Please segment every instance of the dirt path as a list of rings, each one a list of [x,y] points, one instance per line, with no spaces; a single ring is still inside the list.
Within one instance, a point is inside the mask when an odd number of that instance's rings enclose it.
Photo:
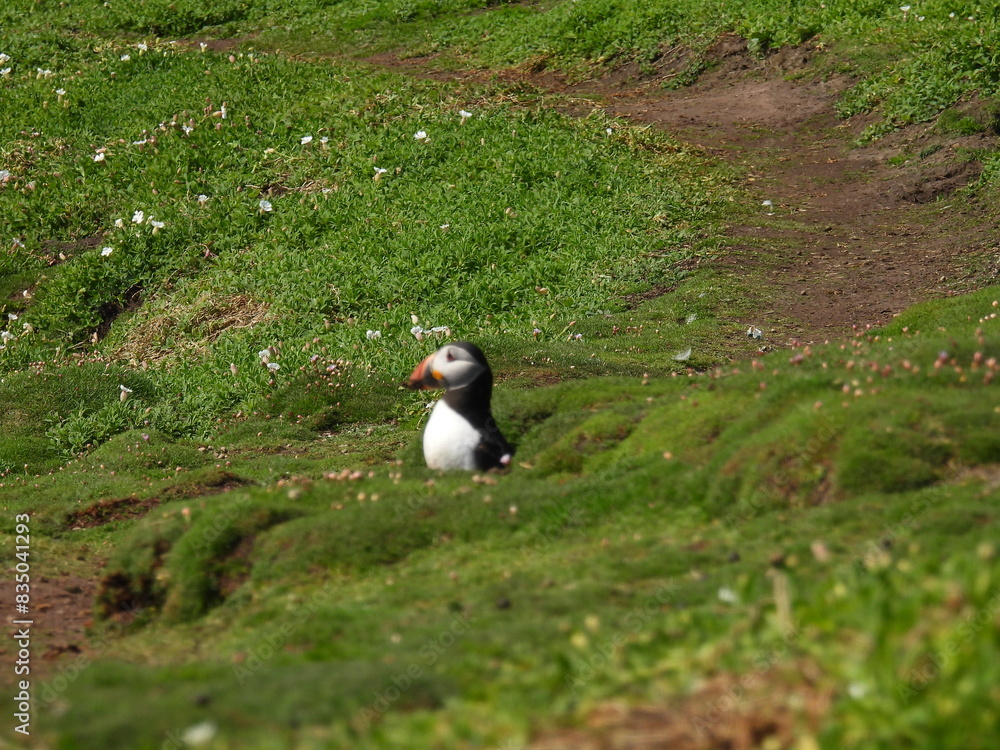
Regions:
[[[774,205],[762,208],[755,222],[729,226],[729,257],[718,261],[723,267],[762,266],[773,275],[767,298],[774,317],[790,331],[811,339],[838,335],[851,328],[885,321],[916,301],[959,293],[975,286],[986,247],[995,247],[995,230],[983,211],[952,194],[980,176],[980,164],[962,158],[962,150],[986,146],[986,136],[951,138],[920,125],[860,149],[851,145],[871,119],[839,120],[834,105],[850,81],[794,82],[784,77],[809,63],[797,51],[762,62],[750,60],[735,39],[717,44],[720,68],[689,89],[664,95],[633,92],[609,98],[611,111],[662,127],[745,168],[751,193]],[[908,163],[893,166],[903,154],[915,154]]]
[[[842,336],[856,327],[885,322],[914,302],[961,293],[989,282],[997,276],[997,235],[994,212],[953,193],[978,178],[982,166],[964,156],[970,150],[997,145],[996,135],[948,136],[927,125],[913,127],[861,148],[852,145],[872,118],[838,119],[834,104],[851,82],[844,77],[818,81],[803,75],[813,63],[810,49],[791,49],[760,61],[749,55],[744,41],[732,35],[719,41],[710,53],[716,64],[692,86],[675,91],[665,90],[662,83],[676,70],[676,61],[665,61],[660,72],[644,79],[627,67],[599,80],[570,85],[558,74],[509,71],[501,75],[586,99],[618,116],[653,125],[734,164],[757,202],[750,220],[728,225],[726,252],[707,263],[733,273],[753,273],[759,288],[760,313],[751,321],[770,332],[773,343],[795,338],[805,342]],[[437,73],[429,59],[399,61],[388,55],[370,61],[399,71],[442,79],[476,79],[477,73]]]

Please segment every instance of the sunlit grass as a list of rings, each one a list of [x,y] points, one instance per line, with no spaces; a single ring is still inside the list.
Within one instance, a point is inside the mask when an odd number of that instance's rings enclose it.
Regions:
[[[540,733],[595,724],[593,710],[624,703],[683,718],[732,746],[734,717],[747,713],[782,747],[995,747],[999,581],[994,525],[997,488],[997,290],[921,305],[882,329],[832,344],[760,355],[737,321],[753,315],[755,294],[749,282],[690,267],[718,250],[719,224],[746,207],[731,175],[697,149],[595,112],[575,120],[557,112],[562,102],[527,86],[419,83],[342,60],[297,60],[248,47],[356,55],[437,53],[442,64],[565,66],[584,76],[616,62],[637,61],[650,73],[665,46],[687,46],[693,71],[718,33],[736,30],[756,56],[790,43],[822,44],[862,78],[841,102],[843,115],[876,109],[886,120],[871,131],[928,118],[973,90],[994,94],[993,16],[934,2],[906,9],[883,2],[772,7],[758,3],[482,2],[10,3],[0,15],[0,238],[0,402],[0,502],[6,514],[31,513],[33,575],[100,578],[87,649],[40,665],[34,688],[38,742],[61,747],[521,747]],[[399,387],[406,373],[445,337],[472,337],[487,350],[497,377],[495,415],[519,451],[508,475],[442,475],[423,469],[418,443],[425,401]],[[215,53],[209,37],[253,35]]]
[[[439,329],[493,346],[508,338],[528,346],[570,337],[588,317],[621,311],[623,295],[681,278],[674,266],[704,245],[720,206],[733,196],[722,173],[694,150],[596,114],[578,121],[559,115],[532,92],[491,88],[460,92],[329,64],[292,62],[277,56],[204,54],[172,44],[68,43],[65,59],[42,78],[19,63],[4,85],[8,97],[0,123],[10,135],[0,199],[12,252],[0,262],[10,279],[8,336],[0,364],[9,370],[82,352],[142,369],[155,388],[134,396],[129,409],[149,408],[145,424],[176,434],[205,433],[215,418],[260,410],[271,393],[305,373],[337,378],[400,380],[441,334],[419,341],[414,331]],[[73,450],[102,439],[97,435],[64,442]],[[117,430],[139,425],[107,414]]]
[[[114,482],[150,476],[139,496],[159,496],[164,502],[136,524],[72,532],[79,545],[115,535],[96,611],[104,617],[132,604],[142,607],[127,636],[52,698],[48,727],[83,748],[129,739],[138,748],[209,720],[223,747],[294,747],[290,725],[300,722],[324,742],[370,747],[491,745],[530,735],[532,724],[584,721],[590,709],[612,699],[659,706],[692,695],[691,716],[717,728],[737,711],[790,710],[800,723],[795,736],[846,747],[868,737],[929,737],[912,744],[929,748],[959,737],[981,748],[991,743],[998,560],[990,526],[1000,445],[993,429],[997,360],[995,287],[967,297],[919,306],[884,329],[845,342],[784,352],[693,376],[580,380],[503,396],[496,415],[519,448],[519,464],[508,476],[441,475],[421,467],[416,433],[369,466],[353,455],[337,466],[338,446],[311,447],[302,428],[280,427],[286,454],[267,457],[273,473],[221,496],[198,496],[194,487],[215,467],[246,476],[260,465],[250,434],[221,434],[207,447],[129,432],[82,460],[39,478],[7,478],[9,510],[25,508],[22,492],[33,482],[38,527],[58,530],[66,489],[85,479],[106,497]],[[766,703],[737,708],[698,696],[708,679],[751,679],[770,696]],[[828,695],[822,715],[812,718],[783,692],[808,689]],[[125,695],[146,693],[156,685],[159,711],[137,718]],[[960,730],[949,717],[973,710]],[[460,717],[485,713],[473,726]]]

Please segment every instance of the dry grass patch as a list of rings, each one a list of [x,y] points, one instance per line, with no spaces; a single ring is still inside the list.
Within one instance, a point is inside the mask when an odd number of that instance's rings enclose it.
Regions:
[[[270,318],[270,304],[243,294],[227,295],[213,295],[206,292],[198,296],[193,302],[177,305],[164,301],[158,309],[150,309],[143,319],[133,325],[113,354],[134,364],[145,363],[156,363],[175,358],[179,355],[201,357],[207,354],[211,344],[227,331],[251,328]]]

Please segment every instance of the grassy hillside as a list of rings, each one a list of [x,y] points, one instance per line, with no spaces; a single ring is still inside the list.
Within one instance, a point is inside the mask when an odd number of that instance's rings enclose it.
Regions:
[[[30,513],[32,585],[96,580],[86,643],[36,642],[34,747],[220,748],[573,747],[658,732],[674,746],[993,748],[997,743],[1000,574],[996,545],[999,287],[915,307],[885,328],[829,344],[761,353],[745,332],[766,268],[735,276],[697,267],[720,252],[721,226],[757,209],[734,172],[702,150],[521,84],[420,82],[376,70],[355,59],[379,51],[437,55],[440,65],[551,67],[582,77],[630,61],[653,73],[681,61],[664,85],[684,83],[712,62],[706,51],[721,32],[739,32],[756,55],[800,41],[825,52],[817,70],[858,74],[841,112],[874,111],[871,135],[976,100],[963,129],[994,129],[996,15],[992,5],[792,4],[777,12],[757,3],[258,2],[12,3],[0,10],[0,401],[0,502],[8,519],[0,560],[15,567],[14,517]],[[497,373],[496,415],[519,452],[508,475],[443,475],[423,469],[418,437],[428,400],[399,386],[415,363],[448,338],[474,338],[488,353]],[[982,193],[992,190],[997,157],[983,153]],[[52,602],[35,595],[40,622]]]
[[[97,650],[71,678],[46,680],[41,724],[66,747],[158,747],[168,736],[209,723],[216,747],[520,746],[533,728],[579,721],[610,699],[677,709],[695,726],[724,738],[737,717],[766,724],[777,739],[824,746],[992,746],[996,739],[995,673],[1000,585],[995,539],[997,435],[995,288],[953,302],[920,306],[880,333],[839,344],[787,352],[691,377],[604,379],[501,394],[497,416],[518,444],[520,464],[509,476],[442,476],[422,468],[413,437],[391,460],[366,466],[354,455],[347,470],[305,433],[284,432],[282,455],[265,455],[234,433],[234,447],[178,443],[161,434],[126,433],[57,473],[7,482],[4,501],[10,512],[31,511],[41,559],[71,548],[108,557],[97,598]],[[140,521],[95,524],[90,495],[116,499],[111,518],[153,496],[160,504]],[[198,487],[218,485],[220,470],[250,486],[200,498]],[[68,517],[65,496],[83,495]]]
[[[579,77],[634,61],[647,73],[664,75],[664,86],[684,85],[714,62],[706,52],[722,33],[732,32],[746,39],[751,51],[761,56],[793,44],[826,53],[822,67],[828,73],[850,73],[858,78],[840,107],[844,115],[874,110],[883,116],[868,132],[873,136],[904,124],[928,120],[973,92],[991,99],[998,91],[1000,64],[993,53],[998,41],[998,13],[996,3],[955,3],[950,0],[928,0],[907,5],[888,0],[817,3],[790,2],[779,4],[750,0],[546,0],[528,3],[499,0],[345,0],[309,4],[292,0],[229,0],[222,2],[147,0],[134,4],[84,2],[68,4],[22,2],[2,12],[10,19],[39,28],[72,28],[104,36],[232,38],[259,46],[305,54],[367,54],[390,51],[413,56],[436,55],[438,64],[492,68],[512,66],[566,70]]]
[[[538,344],[596,332],[581,319],[623,310],[623,296],[656,285],[672,286],[684,275],[680,263],[711,248],[712,220],[732,196],[723,169],[666,138],[594,115],[580,120],[558,115],[534,94],[499,87],[456,91],[347,67],[250,54],[226,57],[168,44],[91,43],[68,38],[50,76],[39,76],[14,46],[9,53],[18,66],[6,82],[2,127],[10,137],[0,201],[9,252],[1,260],[8,336],[1,365],[13,372],[34,363],[130,366],[109,380],[105,402],[84,401],[71,412],[49,403],[56,447],[69,455],[115,431],[145,425],[176,435],[208,434],[215,419],[266,410],[278,402],[295,414],[306,408],[320,423],[360,418],[352,410],[337,411],[344,391],[373,378],[393,383],[377,418],[407,415],[417,399],[398,397],[395,386],[422,355],[446,337],[475,337],[495,349],[514,346],[534,352]],[[117,386],[132,388],[131,402],[119,407]],[[707,365],[714,355],[701,349],[692,361]]]

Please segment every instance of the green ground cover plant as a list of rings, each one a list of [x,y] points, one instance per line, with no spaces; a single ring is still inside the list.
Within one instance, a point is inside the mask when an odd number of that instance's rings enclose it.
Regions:
[[[595,112],[569,117],[565,100],[518,83],[443,84],[379,72],[354,59],[380,52],[438,55],[443,65],[563,69],[578,78],[633,61],[649,70],[682,47],[689,76],[710,63],[706,51],[721,33],[739,33],[756,55],[801,42],[830,51],[822,70],[859,74],[840,113],[878,112],[871,136],[996,91],[996,13],[992,4],[791,3],[453,2],[14,2],[0,8],[0,419],[0,506],[8,518],[30,513],[34,575],[95,581],[86,647],[38,666],[34,745],[71,748],[525,747],[534,738],[590,725],[611,706],[652,707],[718,745],[741,719],[769,728],[761,741],[794,747],[996,747],[1000,580],[994,524],[999,461],[997,287],[915,307],[883,328],[825,345],[761,354],[738,322],[753,310],[753,281],[690,268],[719,250],[720,226],[751,207],[734,174],[697,148]],[[443,475],[423,469],[418,436],[427,401],[399,386],[416,362],[446,339],[479,341],[498,373],[495,414],[519,451],[508,475]],[[938,125],[956,132],[988,132],[993,121],[951,111]],[[997,159],[984,154],[984,191],[995,177]],[[19,559],[5,542],[0,559],[8,569]]]
[[[736,33],[747,40],[750,51],[762,56],[786,46],[804,44],[832,53],[826,70],[856,75],[859,81],[846,94],[839,108],[843,116],[875,110],[883,117],[866,132],[870,138],[909,123],[925,121],[974,92],[989,98],[996,97],[1000,71],[997,49],[997,11],[995,3],[957,3],[950,0],[932,0],[904,5],[886,0],[829,3],[692,0],[668,1],[583,0],[518,3],[475,0],[442,0],[435,2],[346,0],[334,3],[303,3],[263,0],[235,3],[146,1],[138,3],[72,3],[59,8],[17,2],[6,13],[37,27],[73,27],[104,35],[127,33],[165,37],[231,37],[302,53],[367,54],[391,50],[407,55],[435,54],[454,65],[491,67],[524,66],[569,69],[581,77],[627,62],[636,62],[652,73],[658,61],[668,60],[675,66],[678,51],[685,61],[668,81],[684,84],[711,62],[704,53],[723,33]]]
[[[996,287],[963,298],[920,306],[879,331],[841,343],[784,352],[695,375],[574,380],[552,388],[501,392],[496,413],[519,446],[520,465],[507,476],[444,476],[422,468],[416,434],[367,467],[354,454],[336,459],[340,446],[316,447],[304,428],[286,427],[284,456],[268,455],[268,475],[255,448],[178,442],[163,434],[126,433],[87,457],[38,478],[5,478],[4,504],[11,513],[33,509],[33,523],[54,545],[93,550],[107,558],[97,599],[95,632],[116,632],[94,663],[64,682],[49,682],[44,724],[69,747],[157,746],[171,733],[211,731],[213,747],[491,746],[524,741],[545,705],[544,725],[581,720],[597,705],[624,697],[641,704],[699,692],[707,678],[745,679],[770,691],[816,689],[831,696],[820,722],[795,709],[798,741],[849,746],[906,741],[927,748],[958,738],[984,748],[995,740],[994,664],[1000,596],[995,539],[989,521],[995,509],[997,338]],[[94,498],[138,488],[133,500],[163,499],[143,520],[69,530],[82,516],[67,514],[66,491],[85,492],[73,511],[90,506],[81,477],[95,485]],[[248,482],[222,495],[193,497],[189,488],[221,469]],[[727,702],[705,696],[694,717],[711,727],[739,709],[731,691]],[[139,714],[126,696],[157,695]]]
[[[733,195],[724,172],[673,141],[596,115],[575,121],[541,104],[533,92],[491,88],[455,94],[390,75],[359,75],[355,69],[257,55],[221,56],[166,44],[91,44],[73,40],[63,44],[67,60],[43,76],[19,60],[5,82],[4,131],[9,135],[1,200],[10,252],[2,260],[8,294],[2,366],[13,372],[39,362],[62,364],[79,355],[91,363],[127,362],[150,387],[138,390],[121,374],[133,402],[119,408],[112,388],[100,416],[85,402],[70,415],[54,406],[54,447],[69,453],[140,422],[133,418],[144,408],[143,424],[177,435],[206,434],[217,417],[263,410],[275,391],[313,389],[312,412],[335,410],[342,391],[374,378],[398,384],[418,357],[448,336],[519,341],[522,348],[577,335],[576,319],[622,311],[625,294],[681,279],[676,263],[708,248],[713,218]],[[390,399],[412,406],[392,385]]]

